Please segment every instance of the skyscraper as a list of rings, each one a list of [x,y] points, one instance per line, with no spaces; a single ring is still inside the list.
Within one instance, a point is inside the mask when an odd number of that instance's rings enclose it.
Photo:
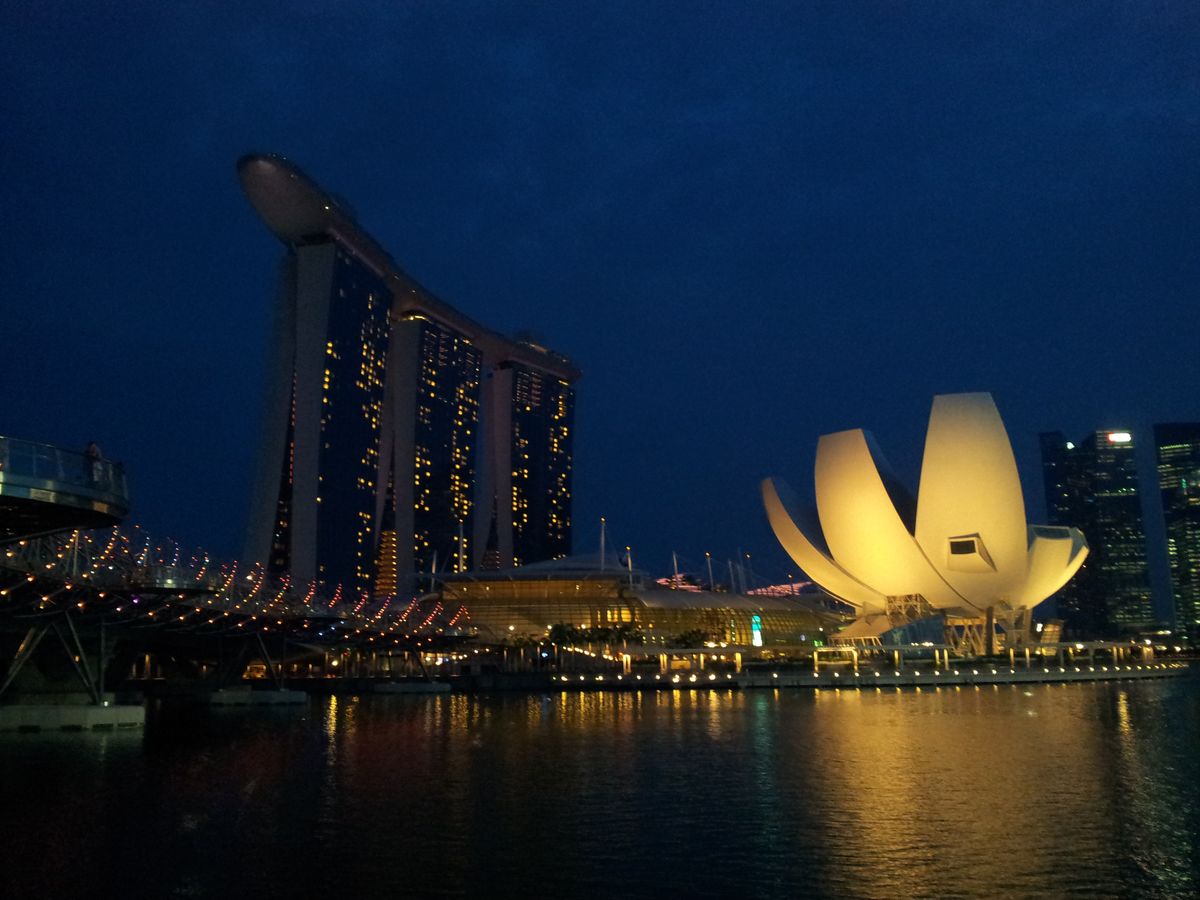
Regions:
[[[1190,631],[1200,629],[1200,423],[1169,423],[1154,426],[1158,476],[1166,528],[1167,546],[1175,611],[1176,627]]]
[[[390,294],[377,274],[330,239],[294,245],[285,259],[277,323],[276,366],[271,387],[273,402],[269,411],[269,456],[278,468],[263,474],[264,482],[278,486],[274,503],[263,499],[259,519],[273,507],[267,568],[275,574],[291,573],[299,582],[330,578],[354,592],[368,587],[373,574],[375,501],[384,392],[384,371],[388,348]]]
[[[504,496],[510,497],[512,543],[511,556],[515,565],[564,556],[570,552],[570,505],[572,470],[572,436],[574,412],[574,392],[565,381],[521,364],[501,366],[495,375],[494,386],[499,402],[510,408],[507,436],[499,452],[507,457],[510,482]]]
[[[525,497],[530,499],[519,530],[514,526],[515,559],[517,563],[564,556],[570,552],[571,494],[573,463],[574,392],[566,381],[521,365],[515,373],[513,453],[520,453],[525,472],[514,493],[514,510],[519,497],[525,508]]]
[[[1060,431],[1040,435],[1047,510],[1053,524],[1080,528],[1092,552],[1077,575],[1057,595],[1058,612],[1074,636],[1109,635],[1152,627],[1154,620],[1140,497],[1138,493],[1134,438],[1130,431],[1096,431],[1078,445],[1065,439]]]
[[[478,442],[482,354],[466,335],[419,313],[408,313],[396,321],[394,339],[398,345],[394,370],[396,414],[397,507],[412,510],[412,534],[410,543],[400,547],[399,570],[424,572],[447,567],[454,571],[469,568],[473,550],[473,525],[476,512],[476,449]]]
[[[480,564],[489,528],[495,526],[501,567],[569,554],[573,383],[580,373],[566,358],[534,342],[493,333],[429,293],[402,270],[358,224],[350,210],[287,161],[275,156],[246,156],[237,164],[243,187],[257,212],[286,247],[275,309],[275,328],[263,441],[248,534],[247,557],[299,582],[321,581],[328,589],[357,594],[416,590],[415,574],[462,570]]]

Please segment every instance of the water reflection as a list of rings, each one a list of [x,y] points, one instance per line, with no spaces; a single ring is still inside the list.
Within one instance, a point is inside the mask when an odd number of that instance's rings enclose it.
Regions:
[[[897,896],[1194,895],[1197,885],[1200,692],[1192,682],[907,690],[617,693],[314,699],[307,708],[206,713],[155,710],[143,735],[0,737],[0,840],[13,851],[0,871],[0,895],[113,893],[136,870],[144,896],[427,896],[544,894],[566,896]],[[66,861],[57,868],[39,864],[49,852]]]
[[[1127,846],[1128,879],[1181,896],[1195,893],[1197,873],[1200,869],[1197,833],[1196,801],[1173,787],[1179,777],[1187,777],[1188,767],[1177,758],[1174,751],[1191,746],[1193,758],[1200,744],[1194,717],[1172,717],[1169,742],[1157,739],[1157,722],[1164,713],[1161,696],[1144,690],[1143,684],[1117,690],[1113,702],[1118,752],[1114,757],[1113,782],[1119,789],[1117,801],[1129,813],[1122,821],[1122,841]]]

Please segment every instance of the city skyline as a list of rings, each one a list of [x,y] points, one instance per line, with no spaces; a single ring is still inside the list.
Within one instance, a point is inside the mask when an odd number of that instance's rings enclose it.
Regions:
[[[252,433],[268,362],[273,243],[240,198],[228,161],[253,148],[280,149],[352,202],[363,225],[464,312],[503,331],[539,327],[587,373],[575,470],[575,546],[595,546],[600,515],[607,515],[613,546],[632,545],[638,564],[663,573],[675,548],[694,571],[709,548],[722,560],[743,547],[770,581],[785,568],[757,502],[759,476],[805,477],[816,435],[869,420],[888,447],[917,446],[924,405],[934,393],[989,389],[1005,412],[1032,518],[1039,518],[1037,434],[1058,427],[1068,434],[1197,419],[1198,362],[1185,328],[1197,274],[1197,121],[1187,73],[1196,73],[1196,10],[1172,4],[1154,17],[1084,5],[1012,12],[976,5],[951,20],[918,3],[903,14],[752,9],[724,24],[644,10],[635,34],[621,13],[598,10],[584,42],[564,11],[475,10],[482,22],[415,9],[400,21],[367,13],[319,54],[301,25],[281,20],[268,52],[238,35],[251,32],[241,12],[216,29],[202,10],[91,23],[62,30],[48,11],[10,9],[2,69],[13,91],[3,181],[14,212],[2,258],[11,296],[24,298],[28,332],[55,336],[53,342],[10,341],[0,372],[18,389],[0,415],[0,433],[82,447],[92,438],[128,467],[136,517],[155,532],[238,557],[254,468]],[[440,76],[404,78],[370,55],[381,36],[418,70]],[[896,455],[897,468],[912,478],[919,460]],[[354,62],[349,80],[327,58]]]

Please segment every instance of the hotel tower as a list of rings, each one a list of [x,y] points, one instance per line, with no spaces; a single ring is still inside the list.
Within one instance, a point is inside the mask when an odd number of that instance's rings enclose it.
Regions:
[[[575,366],[566,358],[529,339],[507,337],[487,329],[429,293],[399,267],[357,223],[351,211],[291,163],[277,156],[251,155],[237,163],[242,186],[254,208],[284,247],[275,306],[267,408],[248,532],[247,558],[301,583],[316,582],[346,595],[408,593],[424,584],[422,577],[479,567],[485,555],[504,569],[571,553],[571,504]]]

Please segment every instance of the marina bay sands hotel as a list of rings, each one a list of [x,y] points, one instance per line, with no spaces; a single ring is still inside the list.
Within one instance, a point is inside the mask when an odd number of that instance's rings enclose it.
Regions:
[[[349,594],[402,594],[416,589],[418,573],[511,567],[570,554],[574,382],[580,374],[568,359],[535,343],[493,332],[432,295],[396,265],[347,208],[291,163],[274,155],[250,155],[237,163],[241,184],[253,207],[286,248],[281,265],[269,374],[267,414],[248,531],[247,557],[300,584],[316,581]]]

